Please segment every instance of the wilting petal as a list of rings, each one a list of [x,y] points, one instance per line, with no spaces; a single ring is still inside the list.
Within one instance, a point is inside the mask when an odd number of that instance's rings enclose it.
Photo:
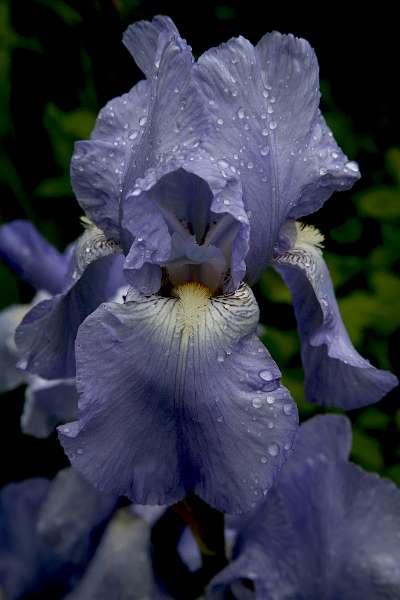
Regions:
[[[320,404],[350,409],[376,402],[397,385],[397,377],[387,372],[376,369],[354,349],[340,315],[330,276],[320,250],[308,237],[315,235],[315,230],[297,225],[293,248],[275,258],[274,266],[284,279],[291,292],[302,344],[302,358],[305,374],[305,392],[308,400]]]
[[[25,361],[26,369],[33,374],[37,374],[46,379],[57,379],[75,377],[75,338],[79,326],[85,318],[97,308],[99,304],[110,298],[122,284],[122,256],[111,255],[99,259],[88,266],[80,278],[64,293],[39,303],[28,313],[17,330],[15,338],[21,357]]]
[[[5,593],[7,600],[17,600],[22,597],[26,597],[44,587],[42,579],[49,580],[57,563],[37,534],[36,527],[37,515],[48,491],[50,481],[40,478],[37,478],[7,485],[0,491],[0,590]]]
[[[24,433],[40,438],[45,438],[52,434],[57,426],[75,419],[77,415],[77,410],[78,398],[74,379],[55,380],[47,381],[37,377],[32,377],[31,381],[26,389],[24,409],[21,419],[21,428]]]
[[[349,188],[359,176],[358,167],[353,163],[349,163],[334,141],[318,109],[319,99],[318,64],[313,50],[305,40],[274,32],[264,36],[255,49],[244,37],[237,38],[208,51],[200,57],[195,73],[216,125],[211,129],[204,146],[217,159],[224,162],[227,170],[235,170],[242,181],[245,207],[249,212],[251,231],[250,250],[246,260],[248,281],[254,283],[272,257],[274,244],[281,226],[288,215],[299,216],[316,210],[336,190]]]
[[[101,488],[143,504],[165,504],[175,502],[191,491],[222,511],[233,512],[249,509],[271,486],[291,446],[297,427],[296,409],[288,391],[279,384],[280,372],[255,334],[258,318],[258,309],[250,289],[243,285],[235,294],[209,299],[203,287],[194,285],[177,290],[177,298],[131,295],[125,305],[103,305],[81,325],[77,341],[77,385],[81,395],[79,405],[80,421],[59,428],[62,443],[72,463],[90,481]]]
[[[0,392],[11,390],[26,381],[26,374],[17,368],[18,354],[14,339],[15,330],[29,309],[30,305],[13,305],[0,312]]]
[[[67,596],[65,600],[109,600],[114,597],[120,600],[143,599],[160,600],[170,598],[158,589],[153,574],[150,553],[150,528],[143,520],[136,518],[126,510],[120,510],[115,516],[108,526],[95,555],[82,579],[71,593]]]
[[[152,75],[154,70],[160,68],[157,64],[157,53],[159,50],[159,36],[162,35],[170,38],[175,37],[179,37],[179,33],[171,19],[165,16],[155,16],[151,22],[145,21],[140,21],[129,26],[125,32],[123,38],[123,43],[129,51],[140,69],[148,78]]]
[[[312,600],[323,598],[351,598],[357,600],[365,598],[400,598],[400,570],[397,558],[400,551],[400,539],[398,535],[398,525],[400,517],[400,493],[392,483],[363,471],[358,467],[341,459],[333,460],[333,454],[306,459],[295,452],[288,460],[277,485],[269,495],[267,500],[252,514],[240,533],[234,552],[234,563],[213,580],[208,598],[223,598],[227,590],[244,578],[252,582],[256,591],[253,597],[262,600],[286,600],[290,598],[305,598]],[[307,448],[307,436],[311,433],[315,440],[319,437],[322,452],[325,447],[329,421],[319,435],[318,431],[323,419],[329,419],[337,430],[340,416],[314,418],[308,425],[308,430],[300,427],[299,444]],[[333,442],[337,434],[333,432],[330,436]]]
[[[40,510],[37,527],[41,538],[63,563],[73,565],[82,570],[94,552],[95,546],[115,508],[117,504],[117,498],[105,494],[101,494],[87,482],[72,468],[61,470],[52,482],[48,494]]]
[[[65,286],[69,265],[68,257],[62,256],[52,245],[47,242],[29,221],[14,221],[0,227],[0,258],[23,279],[38,290],[45,290],[53,294],[60,293]]]

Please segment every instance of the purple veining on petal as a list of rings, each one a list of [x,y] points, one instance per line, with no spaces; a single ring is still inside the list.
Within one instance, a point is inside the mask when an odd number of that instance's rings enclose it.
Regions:
[[[190,492],[194,492],[215,507],[228,512],[239,512],[251,508],[271,486],[293,442],[297,427],[297,411],[288,391],[280,385],[280,372],[255,334],[259,312],[249,288],[244,286],[234,294],[208,299],[205,288],[190,289],[181,285],[174,297],[142,296],[131,290],[125,305],[109,304],[101,307],[80,326],[77,343],[79,406],[79,421],[59,428],[62,444],[74,466],[101,489],[124,495],[139,503],[162,504],[175,502]]]

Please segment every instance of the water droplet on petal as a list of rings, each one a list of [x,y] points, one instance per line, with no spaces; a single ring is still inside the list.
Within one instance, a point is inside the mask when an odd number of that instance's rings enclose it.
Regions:
[[[147,121],[147,117],[144,116],[139,119],[139,125],[143,127],[146,123]]]
[[[266,137],[267,135],[268,137],[269,133],[268,129],[264,128],[262,131],[262,135]]]
[[[218,118],[217,120],[217,124],[219,125],[223,125],[224,121],[222,118]]]
[[[253,170],[254,164],[252,162],[248,162],[247,164],[247,168],[251,170],[252,168]]]
[[[217,357],[217,361],[220,363],[224,362],[224,356],[222,354],[218,354]]]
[[[269,445],[268,449],[268,453],[272,456],[274,457],[278,455],[280,450],[279,445],[275,443],[273,443]]]
[[[263,404],[263,398],[261,397],[255,397],[252,401],[252,406],[255,408],[260,408]]]
[[[265,381],[269,381],[268,382],[273,380],[275,376],[274,375],[271,371],[267,370],[263,370],[259,372],[259,377]]]
[[[285,415],[290,415],[292,412],[293,408],[292,404],[288,403],[283,405],[283,411]]]
[[[270,151],[268,146],[265,146],[260,149],[260,154],[263,156],[267,156],[269,154],[269,150]]]
[[[219,166],[224,169],[228,169],[229,168],[229,164],[225,161],[223,160],[219,160],[218,163]]]
[[[245,115],[245,112],[243,108],[239,108],[237,114],[239,119],[244,119]]]
[[[262,456],[260,460],[262,462],[260,463],[266,464],[268,462],[268,458],[266,456]]]
[[[345,168],[346,168],[351,171],[358,173],[359,172],[359,168],[357,163],[353,161],[350,161],[345,164]]]
[[[276,129],[277,125],[278,124],[274,121],[271,121],[269,125],[270,129],[272,130]]]

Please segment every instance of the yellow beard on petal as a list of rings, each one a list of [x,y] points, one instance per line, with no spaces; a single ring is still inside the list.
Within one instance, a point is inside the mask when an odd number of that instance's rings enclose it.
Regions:
[[[182,333],[190,336],[194,329],[198,324],[203,314],[207,309],[212,292],[208,287],[196,282],[190,282],[174,287],[171,294],[178,299],[178,312],[177,319]]]
[[[307,245],[312,246],[318,248],[323,248],[324,237],[322,233],[315,227],[311,225],[307,225],[296,221],[295,223],[297,236],[296,241],[296,246],[300,246]]]

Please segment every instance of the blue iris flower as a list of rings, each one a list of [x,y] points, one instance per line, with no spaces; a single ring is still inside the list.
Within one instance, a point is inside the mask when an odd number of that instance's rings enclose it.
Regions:
[[[378,400],[396,384],[394,376],[376,369],[355,352],[341,321],[322,254],[320,233],[298,224],[295,220],[318,209],[335,190],[348,189],[359,177],[358,167],[342,153],[319,111],[318,63],[309,43],[289,35],[268,34],[254,47],[242,36],[207,52],[196,61],[170,19],[158,16],[150,23],[142,21],[128,28],[123,41],[146,77],[126,94],[109,102],[99,115],[90,141],[77,142],[71,165],[72,186],[89,222],[85,238],[77,245],[71,284],[65,291],[30,311],[15,337],[28,369],[47,378],[72,376],[75,372],[79,395],[79,419],[60,428],[60,439],[72,463],[96,486],[140,503],[169,504],[193,492],[221,511],[238,512],[252,508],[271,487],[292,446],[297,428],[297,411],[288,391],[281,385],[279,369],[256,335],[259,311],[250,287],[270,263],[281,273],[291,289],[302,341],[308,399],[350,408]],[[131,287],[124,304],[102,303],[114,259]],[[107,271],[98,271],[107,260]]]
[[[17,274],[34,288],[37,293],[30,304],[11,306],[0,312],[0,392],[9,391],[24,383],[28,384],[25,393],[24,411],[21,420],[21,427],[24,433],[43,438],[51,434],[57,425],[75,418],[77,411],[77,394],[74,379],[55,380],[47,381],[22,369],[23,363],[18,366],[20,356],[14,340],[15,330],[29,311],[42,301],[60,293],[68,284],[71,259],[71,247],[62,255],[42,237],[32,224],[22,221],[16,221],[10,224],[0,227],[0,256]]]
[[[140,598],[165,599],[171,597],[160,589],[153,574],[150,555],[150,526],[129,508],[119,509],[115,498],[104,494],[100,494],[75,471],[71,468],[59,472],[53,481],[37,478],[7,485],[0,492],[0,591],[7,600],[19,600],[23,598],[64,598],[68,600],[106,600],[117,597],[122,600],[134,597]]]
[[[20,354],[14,340],[15,330],[29,311],[29,320],[44,308],[49,310],[42,324],[42,341],[49,340],[47,325],[75,292],[75,297],[81,300],[81,319],[84,312],[82,292],[79,292],[79,278],[72,274],[76,271],[75,246],[80,247],[81,243],[73,244],[62,255],[46,241],[30,222],[16,221],[0,227],[0,256],[17,274],[34,288],[37,292],[31,304],[11,306],[0,312],[0,392],[12,390],[20,384],[27,383],[24,410],[21,420],[21,427],[24,433],[43,438],[51,434],[56,426],[76,418],[77,408],[77,393],[73,377],[47,380],[29,372],[35,372],[29,357],[19,362]],[[108,299],[116,292],[119,276],[112,275],[104,287],[104,281],[95,279],[91,285],[94,297],[100,296],[99,300]],[[70,328],[75,326],[70,320],[65,334],[63,352],[64,364],[74,364],[74,352],[70,358],[71,346],[68,342],[68,335],[72,335],[72,349],[75,332]],[[78,288],[69,293],[76,282]],[[90,302],[86,309],[90,311]]]
[[[319,600],[378,598],[400,599],[400,539],[398,526],[400,521],[400,492],[393,483],[365,471],[348,461],[351,444],[351,428],[349,420],[343,416],[316,416],[300,427],[295,450],[284,466],[278,483],[260,505],[241,525],[233,551],[232,563],[214,578],[209,587],[207,598],[215,600],[229,597],[229,590],[240,600],[292,600],[296,599]]]

